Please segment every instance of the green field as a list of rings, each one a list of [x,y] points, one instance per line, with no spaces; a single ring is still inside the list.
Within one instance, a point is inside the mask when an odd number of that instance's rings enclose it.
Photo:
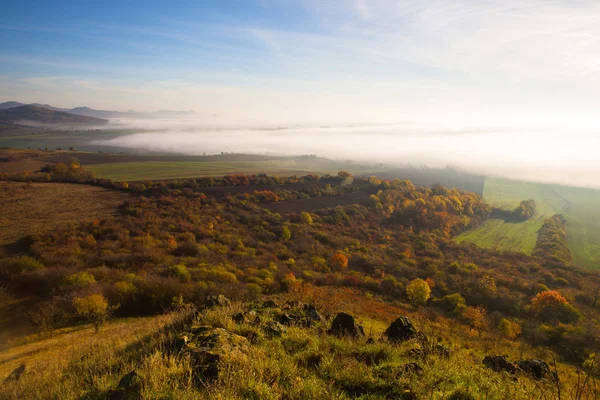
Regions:
[[[563,214],[567,220],[567,240],[573,255],[575,263],[593,269],[600,269],[600,190],[589,189],[547,184],[525,182],[496,178],[486,178],[484,190],[484,198],[491,204],[502,209],[512,209],[518,205],[521,200],[535,199],[537,207],[537,212],[529,221],[514,223],[496,219],[488,220],[476,229],[464,233],[456,239],[460,242],[472,242],[484,247],[523,252],[531,255],[537,238],[537,232],[541,226],[544,219],[558,213]]]
[[[321,174],[330,173],[334,174],[343,169],[356,173],[367,172],[367,167],[326,161],[322,162],[301,162],[291,159],[278,159],[280,160],[260,161],[195,162],[166,162],[158,161],[114,163],[86,165],[85,168],[95,173],[96,176],[119,181],[130,181],[176,179],[180,179],[207,176],[223,176],[229,174],[257,174],[262,173],[281,176],[304,175],[312,173]]]

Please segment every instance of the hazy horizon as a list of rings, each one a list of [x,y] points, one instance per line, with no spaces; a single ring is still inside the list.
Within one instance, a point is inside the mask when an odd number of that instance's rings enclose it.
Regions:
[[[299,153],[385,162],[404,160],[419,165],[449,165],[502,176],[597,187],[600,161],[594,151],[600,143],[600,78],[600,4],[585,0],[574,2],[527,0],[490,1],[336,0],[326,2],[310,0],[253,0],[167,4],[160,2],[128,2],[109,6],[66,1],[58,8],[54,2],[24,2],[0,5],[0,101],[38,102],[66,108],[79,106],[118,111],[196,110],[191,118],[115,121],[112,126],[151,132],[111,139],[107,144],[181,153],[217,151]],[[287,130],[264,129],[287,126]]]

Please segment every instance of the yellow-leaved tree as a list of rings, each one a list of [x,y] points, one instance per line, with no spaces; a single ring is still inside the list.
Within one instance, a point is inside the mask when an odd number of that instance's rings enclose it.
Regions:
[[[423,279],[417,278],[409,283],[406,288],[406,292],[409,299],[413,304],[418,305],[425,305],[429,299],[431,293],[431,289],[427,282]]]

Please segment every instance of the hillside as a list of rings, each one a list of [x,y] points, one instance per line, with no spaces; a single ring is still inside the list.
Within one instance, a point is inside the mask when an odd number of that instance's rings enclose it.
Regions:
[[[428,322],[418,317],[405,318],[406,310],[388,305],[376,299],[367,300],[350,291],[337,291],[334,298],[321,293],[302,296],[297,292],[263,301],[231,302],[222,296],[205,299],[198,313],[187,304],[160,317],[120,320],[104,325],[97,334],[90,326],[59,332],[52,338],[30,338],[14,342],[13,348],[0,350],[0,376],[5,376],[25,364],[25,372],[19,380],[6,382],[0,389],[0,397],[8,400],[28,398],[93,399],[282,399],[404,399],[453,400],[496,399],[527,400],[537,398],[556,399],[559,392],[568,399],[593,399],[594,392],[591,382],[577,384],[577,374],[562,365],[551,366],[560,381],[555,381],[548,365],[537,360],[534,349],[522,347],[518,349],[513,341],[488,342],[489,338],[472,336],[465,330]],[[486,341],[488,352],[504,352],[512,360],[523,359],[519,364],[508,362],[514,372],[496,372],[494,364],[484,364]],[[386,311],[377,319],[368,318],[367,306]],[[327,302],[327,308],[317,308],[300,300]],[[343,312],[349,323],[342,324],[338,313]],[[527,369],[528,365],[540,365],[541,369]]]
[[[52,110],[46,108],[30,105],[21,106],[5,109],[0,111],[0,122],[18,125],[39,124],[53,124],[102,125],[107,123],[107,120],[71,114],[65,112]]]
[[[600,269],[600,217],[597,211],[600,207],[600,190],[528,182],[524,182],[495,178],[486,178],[483,196],[485,200],[494,206],[508,210],[513,208],[526,198],[535,200],[537,207],[536,215],[524,222],[506,222],[500,219],[490,219],[475,229],[464,233],[456,238],[460,242],[471,242],[484,247],[513,251],[521,251],[530,255],[534,248],[539,230],[545,219],[555,214],[562,214],[567,220],[567,241],[575,263],[593,269]]]
[[[21,245],[0,258],[0,331],[16,340],[26,332],[38,332],[43,337],[92,323],[98,331],[94,351],[86,350],[83,336],[70,348],[76,353],[67,365],[49,371],[37,366],[21,381],[3,387],[5,398],[74,398],[103,398],[133,369],[142,379],[137,388],[148,398],[368,398],[447,399],[498,398],[557,398],[579,390],[578,399],[593,399],[596,393],[575,377],[589,376],[588,384],[600,375],[596,366],[597,338],[600,334],[598,291],[600,275],[562,261],[563,219],[553,219],[539,232],[535,256],[495,251],[457,243],[454,237],[488,222],[492,209],[479,195],[455,189],[415,187],[409,180],[354,177],[344,170],[335,175],[278,177],[265,175],[235,175],[155,182],[131,183],[98,179],[75,163],[50,165],[43,173],[0,175],[0,179],[20,182],[23,190],[43,182],[97,186],[130,194],[113,216],[96,216],[92,208],[78,209],[81,222],[61,224],[20,240]],[[165,310],[200,310],[168,332],[158,330],[140,342],[122,338],[119,345],[100,344],[108,320],[165,314]],[[20,357],[6,353],[5,375],[20,359],[26,366],[37,359],[33,349],[24,347]],[[394,320],[407,316],[395,325],[412,326],[409,334],[397,342],[384,333]],[[356,317],[362,329],[352,324],[340,336],[335,327],[350,320],[339,311]],[[545,369],[539,381],[526,374],[530,361]],[[555,361],[560,380],[548,371]],[[222,302],[217,293],[229,297],[234,303]],[[211,302],[225,305],[210,311]],[[10,195],[0,205],[6,207]]]

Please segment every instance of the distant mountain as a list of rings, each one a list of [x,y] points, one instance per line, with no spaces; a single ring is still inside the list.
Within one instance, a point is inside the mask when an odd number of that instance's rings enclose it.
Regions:
[[[53,106],[46,104],[34,103],[29,105],[50,110],[62,112],[82,116],[105,119],[114,118],[133,118],[156,117],[168,117],[187,116],[195,114],[195,111],[191,110],[185,111],[161,110],[156,112],[140,112],[130,111],[124,112],[108,110],[97,110],[85,106],[69,109],[53,107]],[[0,103],[0,110],[4,110],[24,106],[24,103],[13,101],[9,101],[4,103]]]
[[[25,104],[13,101],[7,101],[9,102],[0,103],[0,110],[3,110],[18,107],[23,105]]]
[[[43,124],[58,124],[101,125],[109,122],[105,119],[101,119],[85,116],[77,115],[61,111],[52,110],[47,108],[31,105],[23,105],[6,109],[0,111],[0,122],[5,125],[20,125]]]
[[[64,111],[72,114],[90,117],[97,118],[122,118],[130,116],[134,114],[115,111],[105,110],[98,110],[92,109],[88,107],[77,107],[72,109]]]

